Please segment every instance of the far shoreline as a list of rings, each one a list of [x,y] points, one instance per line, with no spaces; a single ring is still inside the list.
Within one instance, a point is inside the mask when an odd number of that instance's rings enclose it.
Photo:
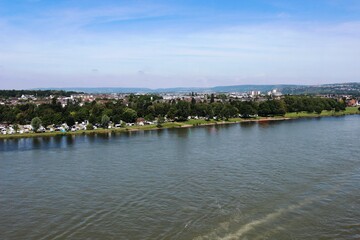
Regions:
[[[0,135],[0,139],[6,140],[7,139],[35,138],[47,137],[64,136],[89,135],[96,134],[121,133],[132,132],[155,130],[167,129],[176,128],[189,128],[205,126],[223,125],[232,124],[244,123],[251,122],[263,122],[278,121],[282,121],[306,118],[336,117],[340,116],[353,115],[359,115],[360,111],[356,108],[348,108],[344,111],[340,112],[324,111],[320,114],[310,113],[300,112],[302,113],[288,113],[284,116],[266,117],[262,117],[249,119],[239,118],[231,118],[226,121],[218,121],[212,120],[208,121],[204,120],[196,120],[192,119],[188,121],[182,122],[170,122],[164,123],[162,127],[158,127],[154,125],[136,126],[120,128],[103,129],[89,130],[84,130],[73,132],[65,132],[67,133],[59,132],[33,133],[16,134],[12,134]]]

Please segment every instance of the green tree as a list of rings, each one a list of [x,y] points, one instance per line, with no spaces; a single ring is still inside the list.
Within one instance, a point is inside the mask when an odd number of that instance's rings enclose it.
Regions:
[[[314,108],[316,113],[319,114],[321,114],[323,110],[320,106],[315,106]]]
[[[55,114],[53,110],[49,108],[45,108],[47,109],[43,109],[41,113],[39,113],[39,116],[43,117],[41,118],[42,120],[42,124],[45,126],[47,126],[54,123],[54,116]]]
[[[95,115],[93,114],[92,113],[89,117],[89,122],[93,124],[96,124],[97,123],[97,119]]]
[[[221,111],[221,115],[227,120],[231,117],[233,117],[237,115],[238,111],[239,110],[235,107],[229,104],[226,104]]]
[[[157,121],[157,126],[158,128],[162,128],[162,125],[165,121],[163,116],[159,115]]]
[[[13,128],[15,132],[16,133],[17,133],[19,129],[19,125],[18,124],[14,124],[13,127]]]
[[[135,121],[137,117],[137,112],[134,110],[130,108],[125,108],[125,109],[122,115],[122,120],[128,123],[132,123],[135,122]]]
[[[272,105],[272,114],[275,115],[279,115],[284,116],[286,112],[286,106],[284,101],[282,100],[273,100]]]
[[[108,128],[108,127],[110,120],[109,116],[105,114],[104,114],[101,119],[101,124],[103,128]]]
[[[196,101],[194,97],[192,97],[191,100],[191,104],[194,105],[196,104]]]
[[[31,124],[32,127],[34,132],[37,132],[38,130],[41,126],[42,122],[40,118],[38,117],[36,117],[32,119]]]
[[[213,112],[213,115],[219,118],[220,118],[224,117],[222,115],[223,112],[222,111],[224,106],[222,105],[224,104],[219,102],[215,102],[211,104]]]
[[[240,106],[238,106],[239,111],[243,118],[248,118],[253,115],[256,115],[257,114],[257,110],[251,103],[245,102],[243,104],[242,102]]]
[[[75,120],[79,122],[81,122],[88,119],[89,117],[89,113],[88,109],[87,109],[84,107],[80,108],[76,113],[75,116]]]
[[[145,116],[145,120],[150,121],[154,121],[155,120],[155,116],[154,118],[153,114],[150,113]]]
[[[214,94],[211,94],[210,101],[210,103],[213,103],[214,101]]]
[[[16,117],[16,122],[20,123],[21,124],[25,124],[26,122],[26,114],[23,112],[21,112],[17,114]]]
[[[178,120],[181,121],[186,121],[188,117],[190,114],[190,104],[188,102],[184,101],[180,101],[175,105],[176,109],[176,117],[178,117]]]
[[[66,124],[69,126],[73,126],[75,124],[75,120],[73,116],[69,115],[68,115],[65,120]]]
[[[167,113],[168,114],[166,114],[169,119],[174,119],[176,114],[176,109],[173,105],[173,107],[171,107]]]
[[[258,113],[260,116],[264,116],[265,117],[271,115],[271,110],[269,102],[270,101],[266,101],[261,103],[260,102],[259,107]]]

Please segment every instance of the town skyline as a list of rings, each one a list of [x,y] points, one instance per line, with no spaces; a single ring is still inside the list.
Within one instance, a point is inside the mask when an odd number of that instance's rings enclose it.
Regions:
[[[133,87],[156,88],[225,86],[251,84],[261,85],[276,84],[314,85],[332,83],[359,82],[360,71],[356,65],[360,58],[360,18],[357,14],[360,8],[359,2],[351,0],[340,1],[330,0],[291,2],[278,0],[270,1],[257,0],[249,2],[227,1],[137,1],[67,1],[55,2],[36,0],[25,1],[1,1],[0,6],[0,73],[1,89],[8,89],[95,87]]]

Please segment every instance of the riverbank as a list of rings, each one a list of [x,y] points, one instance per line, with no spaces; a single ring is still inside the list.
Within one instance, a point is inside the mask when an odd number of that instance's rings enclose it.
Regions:
[[[342,116],[349,115],[360,114],[360,112],[357,107],[349,107],[344,111],[337,112],[331,111],[324,111],[320,114],[314,113],[301,112],[297,113],[288,113],[282,117],[278,116],[272,117],[261,117],[248,119],[240,118],[231,118],[226,121],[222,121],[211,120],[207,121],[202,119],[193,119],[183,122],[169,122],[162,124],[162,127],[160,128],[155,125],[135,126],[126,127],[122,128],[102,129],[90,130],[84,130],[73,132],[68,132],[64,133],[60,132],[30,133],[19,134],[5,135],[0,135],[0,139],[32,138],[37,137],[69,136],[70,135],[96,134],[117,133],[126,132],[141,131],[154,130],[174,128],[185,128],[203,126],[231,124],[250,122],[280,121],[303,118],[329,117],[334,116]]]

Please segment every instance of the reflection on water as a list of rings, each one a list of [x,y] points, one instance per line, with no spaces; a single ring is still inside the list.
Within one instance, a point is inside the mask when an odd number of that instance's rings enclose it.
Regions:
[[[191,129],[189,128],[181,128],[174,132],[176,137],[184,139],[187,139],[191,133]]]
[[[76,136],[74,135],[70,135],[65,137],[67,146],[69,146],[73,144],[74,144]]]
[[[232,124],[194,128],[164,129],[157,131],[146,131],[104,134],[61,136],[49,138],[0,140],[0,239],[357,239],[359,235],[360,199],[359,183],[360,179],[360,148],[358,137],[360,126],[359,115],[339,118],[325,118],[288,121]]]
[[[136,131],[118,132],[98,133],[94,133],[83,135],[68,135],[64,136],[44,137],[29,138],[17,139],[0,139],[0,151],[17,151],[37,149],[60,148],[67,148],[71,146],[76,143],[83,142],[96,143],[97,140],[111,140],[114,138],[122,137],[143,136],[152,136],[155,134],[159,137],[165,134],[173,136],[177,138],[188,138],[191,134],[193,128],[176,128],[172,129],[163,129],[147,131]],[[198,127],[199,128],[204,128],[207,133],[211,134],[216,133],[220,133],[224,129],[228,129],[234,126],[230,124],[219,124],[215,125]],[[275,124],[270,122],[263,123],[249,122],[240,123],[242,128],[253,127],[258,125],[265,126],[269,124]]]
[[[240,122],[239,124],[243,127],[252,127],[257,125],[259,123],[257,122]]]

